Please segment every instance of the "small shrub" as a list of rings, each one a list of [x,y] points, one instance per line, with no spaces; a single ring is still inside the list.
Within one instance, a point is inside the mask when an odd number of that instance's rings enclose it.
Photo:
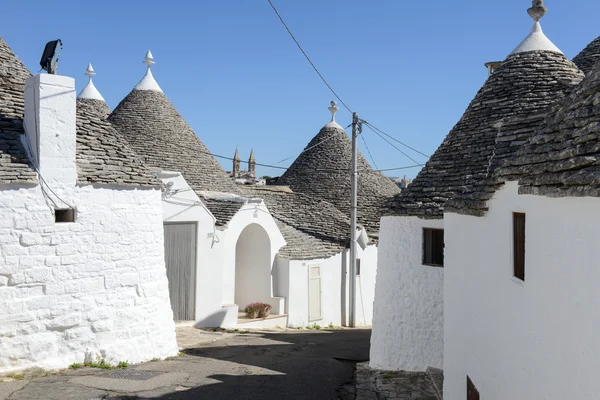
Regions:
[[[114,367],[104,359],[100,359],[98,356],[99,361],[95,362],[86,362],[85,361],[84,366],[92,368],[108,369],[112,369]]]
[[[123,369],[129,367],[129,365],[128,361],[120,361],[117,366],[118,368],[122,368]]]
[[[11,374],[6,376],[8,377],[6,378],[10,378],[16,380],[23,380],[25,378],[24,374]]]
[[[150,361],[152,362],[156,362],[160,361],[160,358],[154,358]]]
[[[266,318],[269,314],[272,307],[271,305],[265,303],[255,302],[255,303],[248,304],[244,310],[248,318]]]
[[[80,363],[74,363],[69,366],[69,369],[71,369],[75,370],[83,367],[84,366]]]

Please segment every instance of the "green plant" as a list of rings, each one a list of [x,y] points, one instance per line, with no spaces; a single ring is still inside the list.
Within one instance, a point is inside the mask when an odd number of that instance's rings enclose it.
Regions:
[[[183,357],[187,355],[186,353],[182,352],[178,352],[178,356],[181,357]]]
[[[334,329],[334,326],[332,322],[330,322],[328,326],[330,329]]]
[[[17,380],[23,380],[25,378],[24,374],[10,374],[5,377]]]
[[[150,361],[153,362],[157,362],[161,360],[160,358],[154,358]]]
[[[83,367],[84,366],[80,363],[74,363],[69,366],[69,369],[73,369],[75,370]]]
[[[125,368],[129,367],[129,365],[128,361],[120,361],[117,366],[119,368]]]
[[[92,368],[108,369],[112,369],[113,367],[110,363],[106,362],[106,360],[99,357],[96,357],[98,361],[94,362],[84,362],[84,366]]]

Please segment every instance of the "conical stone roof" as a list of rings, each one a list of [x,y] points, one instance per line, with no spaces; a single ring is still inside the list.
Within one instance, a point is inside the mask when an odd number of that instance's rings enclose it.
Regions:
[[[586,75],[590,72],[594,66],[600,59],[600,36],[594,40],[573,59],[573,61]]]
[[[227,175],[224,170],[178,112],[162,91],[134,89],[125,97],[108,118],[115,127],[127,140],[136,152],[147,165],[164,170],[181,172],[189,185],[196,191],[213,191],[239,194],[239,190]]]
[[[23,183],[37,183],[37,175],[30,164],[25,150],[20,140],[20,136],[24,133],[22,120],[24,112],[24,89],[26,79],[32,75],[0,36],[0,184]]]
[[[461,118],[409,187],[391,203],[390,214],[416,216],[427,218],[442,218],[444,210],[473,215],[483,215],[487,210],[486,203],[498,186],[490,180],[496,167],[505,159],[515,154],[542,123],[550,107],[564,98],[566,93],[583,78],[583,73],[561,53],[542,50],[511,54],[489,78],[477,94]]]
[[[504,167],[500,169],[502,180],[519,180],[519,193],[556,197],[569,196],[589,196],[600,197],[600,63],[596,63],[583,82],[558,106],[549,115],[545,123],[545,127],[536,133],[523,147],[516,157],[508,161]]]
[[[311,140],[304,150],[281,177],[278,183],[289,186],[294,192],[300,193],[329,202],[346,215],[350,216],[351,206],[351,157],[352,151],[351,140],[343,129],[335,123],[329,123]],[[359,152],[358,161],[358,212],[357,217],[358,223],[364,226],[371,237],[377,237],[379,232],[379,222],[384,206],[392,196],[400,192],[398,187],[380,172],[374,171],[364,157]]]
[[[32,75],[3,39],[4,38],[0,37],[0,119],[22,119],[24,114],[24,91],[26,79]]]

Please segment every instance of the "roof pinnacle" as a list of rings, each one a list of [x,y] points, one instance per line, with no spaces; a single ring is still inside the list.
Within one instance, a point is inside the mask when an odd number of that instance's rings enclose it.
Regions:
[[[344,129],[336,122],[335,117],[336,114],[339,109],[335,100],[330,101],[331,106],[327,109],[331,112],[332,118],[331,116],[331,120],[327,125],[326,123],[325,127],[334,127],[342,129]]]
[[[534,20],[534,25],[531,32],[510,55],[532,51],[551,51],[563,54],[561,50],[548,39],[543,32],[540,22],[541,18],[546,14],[547,9],[544,5],[544,0],[532,0],[532,7],[528,9],[528,13]]]
[[[146,64],[148,68],[155,64],[153,56],[150,50],[148,50],[145,56],[145,61],[144,59],[143,63]]]
[[[145,75],[141,81],[136,85],[135,90],[147,90],[161,92],[162,94],[162,90],[152,75],[151,66],[155,64],[153,56],[150,50],[148,50],[145,56],[143,63],[147,65],[148,68]]]
[[[85,74],[87,77],[88,75],[90,82],[92,79],[96,74],[91,63],[89,63]]]
[[[92,79],[96,74],[91,63],[89,63],[86,70],[85,75],[88,76],[89,80],[86,86],[80,93],[77,98],[80,99],[86,99],[99,100],[104,102],[105,100],[96,88],[92,80]]]
[[[528,9],[528,14],[533,18],[535,22],[539,22],[544,15],[545,15],[547,11],[547,7],[544,6],[544,0],[533,0],[532,3],[532,7]]]

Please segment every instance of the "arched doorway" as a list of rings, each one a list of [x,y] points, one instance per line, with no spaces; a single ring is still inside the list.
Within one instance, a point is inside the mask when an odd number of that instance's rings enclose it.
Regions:
[[[272,296],[271,283],[271,246],[268,234],[263,227],[257,224],[251,224],[244,229],[241,233],[236,244],[235,279],[235,302],[242,311],[249,304],[255,302],[269,302]]]

